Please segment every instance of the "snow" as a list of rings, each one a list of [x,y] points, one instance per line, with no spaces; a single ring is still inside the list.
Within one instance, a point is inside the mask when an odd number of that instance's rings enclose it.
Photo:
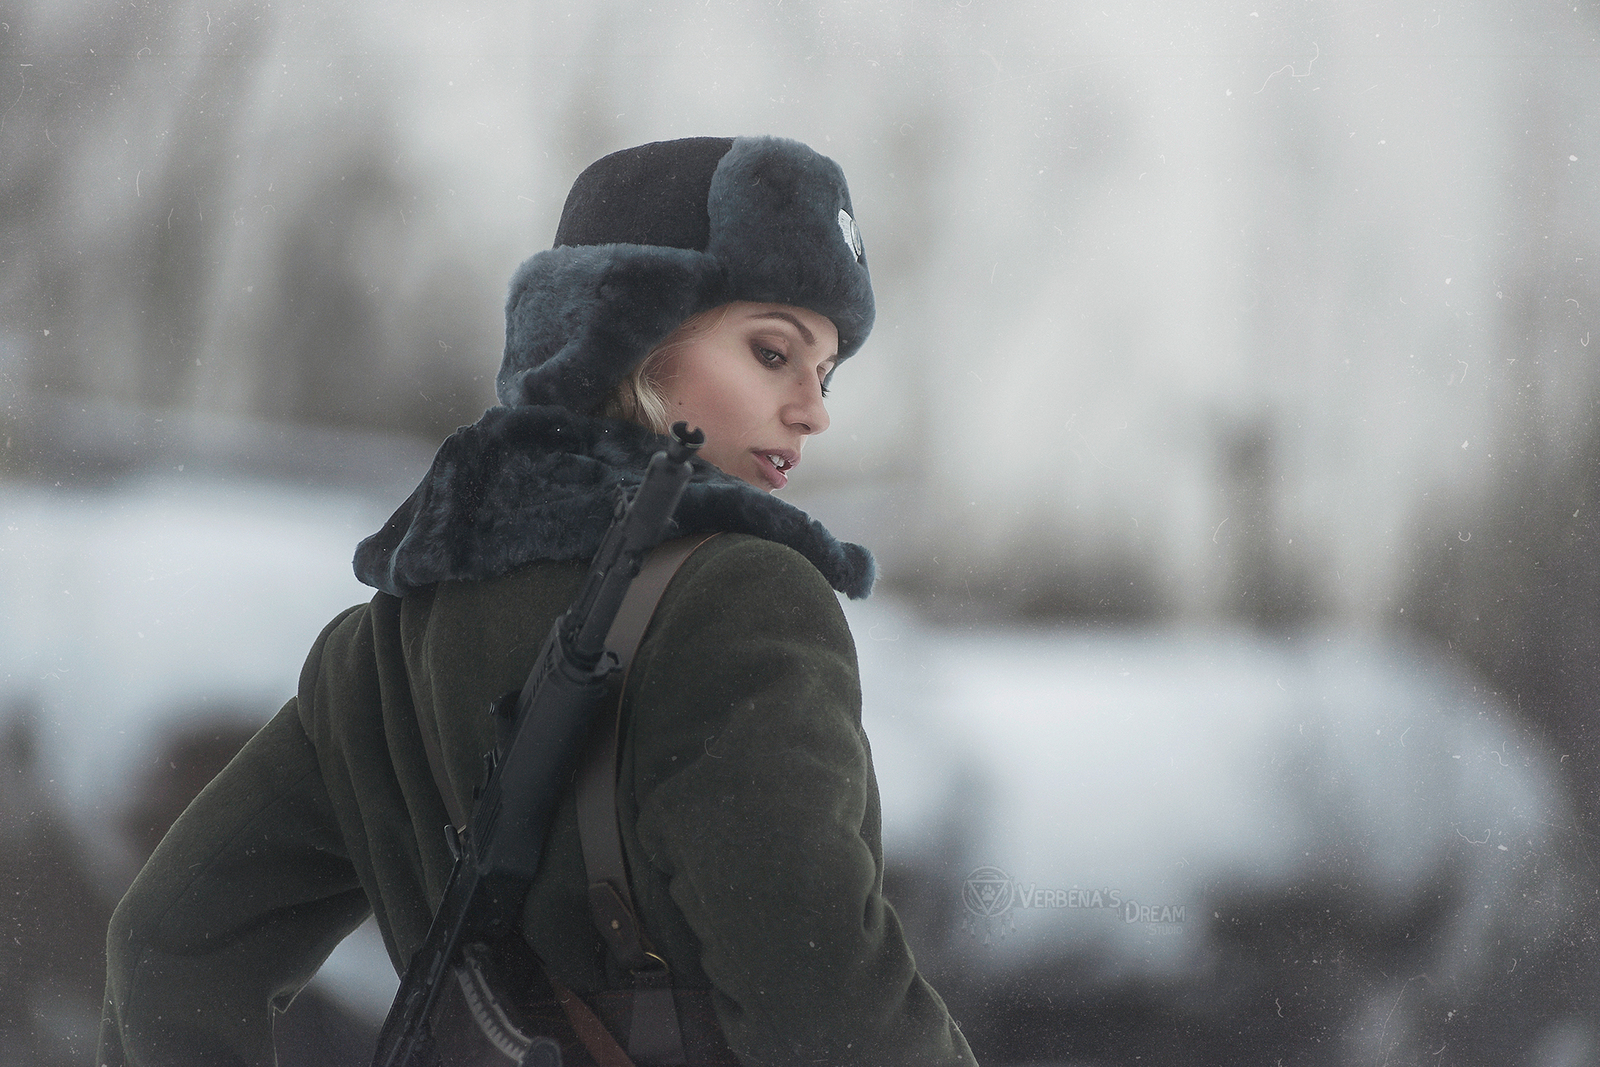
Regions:
[[[166,728],[200,715],[262,724],[293,694],[306,651],[322,627],[338,611],[372,595],[352,577],[349,561],[356,541],[379,526],[384,516],[349,495],[238,481],[155,476],[121,489],[63,489],[0,483],[0,604],[0,704],[32,708],[48,775],[57,799],[84,837],[86,858],[106,885],[126,882],[128,856],[111,826],[136,784],[129,768],[143,764]]]

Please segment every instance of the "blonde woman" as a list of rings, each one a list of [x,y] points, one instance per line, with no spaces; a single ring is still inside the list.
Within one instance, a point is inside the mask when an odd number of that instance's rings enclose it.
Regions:
[[[685,420],[708,438],[676,516],[680,534],[721,532],[686,560],[667,588],[627,676],[613,801],[635,914],[670,982],[677,1045],[663,1050],[619,996],[633,980],[597,926],[572,795],[558,809],[520,930],[548,978],[529,997],[570,990],[636,1063],[972,1065],[972,1054],[937,994],[920,976],[883,891],[878,796],[861,711],[854,645],[834,592],[864,597],[874,581],[871,557],[770,494],[797,474],[808,438],[829,428],[824,393],[837,368],[858,351],[874,320],[871,285],[848,191],[838,166],[800,143],[772,138],[696,138],[631,148],[597,161],[574,183],[552,248],[525,262],[512,281],[497,407],[447,439],[416,493],[356,552],[356,573],[380,592],[332,621],[310,651],[297,694],[178,822],[123,901],[113,922],[100,1064],[272,1064],[271,1019],[351,928],[373,912],[398,969],[422,941],[452,863],[443,825],[471,803],[493,735],[489,702],[521,684],[553,619],[569,605],[610,518],[617,488],[637,483],[666,423]],[[594,1042],[556,1033],[564,1063],[597,1062]]]

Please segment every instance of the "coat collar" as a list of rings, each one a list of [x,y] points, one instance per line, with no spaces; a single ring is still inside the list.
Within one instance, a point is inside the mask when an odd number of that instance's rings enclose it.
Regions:
[[[398,597],[443,580],[487,580],[537,560],[589,559],[596,552],[610,521],[619,490],[638,486],[651,456],[666,445],[664,438],[629,422],[581,415],[555,405],[490,408],[476,424],[460,428],[442,444],[427,475],[381,530],[359,543],[353,569],[361,582]],[[715,531],[742,532],[787,545],[804,555],[836,589],[855,599],[869,595],[876,573],[871,554],[862,546],[838,540],[801,510],[698,460],[675,515],[673,536]]]

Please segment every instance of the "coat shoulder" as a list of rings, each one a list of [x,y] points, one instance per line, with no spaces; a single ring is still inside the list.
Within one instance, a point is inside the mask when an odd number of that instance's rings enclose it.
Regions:
[[[681,598],[690,598],[698,604],[720,604],[722,613],[758,612],[805,607],[836,619],[841,626],[845,619],[836,594],[824,574],[800,552],[784,544],[752,535],[725,533],[711,538],[690,557],[669,586],[664,605],[676,605]]]

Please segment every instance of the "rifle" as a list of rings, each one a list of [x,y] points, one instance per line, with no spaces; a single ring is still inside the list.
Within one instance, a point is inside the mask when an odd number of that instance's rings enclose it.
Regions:
[[[413,954],[381,1031],[372,1067],[422,1067],[439,1063],[439,1035],[434,1032],[435,1009],[453,968],[466,967],[481,975],[481,958],[469,949],[519,936],[520,911],[539,865],[549,824],[599,710],[615,697],[616,656],[606,653],[605,640],[623,599],[648,552],[662,540],[691,471],[689,460],[705,439],[681,421],[672,427],[668,447],[652,457],[642,483],[632,495],[620,497],[610,526],[575,602],[552,626],[523,688],[494,701],[497,743],[487,757],[488,779],[477,793],[470,823],[458,833],[446,830],[456,859],[424,944]],[[560,1063],[555,1044],[540,1037],[518,1050],[528,1038],[514,1030],[488,1039],[514,1061]]]

